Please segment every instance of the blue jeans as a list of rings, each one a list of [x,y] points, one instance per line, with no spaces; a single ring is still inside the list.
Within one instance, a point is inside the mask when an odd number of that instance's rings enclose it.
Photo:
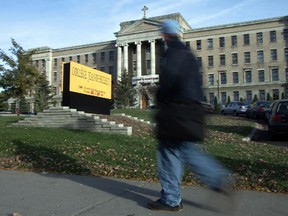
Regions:
[[[202,182],[206,184],[211,188],[220,189],[222,185],[223,178],[228,175],[228,171],[216,160],[213,157],[202,152],[200,150],[195,143],[186,141],[171,141],[159,141],[159,143],[157,154],[158,173],[162,189],[161,192],[161,202],[165,204],[173,207],[178,205],[181,201],[181,197],[180,186],[182,179],[183,169],[183,165],[185,164],[189,165]]]

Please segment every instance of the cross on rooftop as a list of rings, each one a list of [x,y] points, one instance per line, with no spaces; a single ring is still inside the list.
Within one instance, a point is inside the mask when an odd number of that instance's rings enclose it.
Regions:
[[[148,7],[144,6],[142,10],[144,13],[144,17],[142,18],[146,18],[146,12],[148,9]]]

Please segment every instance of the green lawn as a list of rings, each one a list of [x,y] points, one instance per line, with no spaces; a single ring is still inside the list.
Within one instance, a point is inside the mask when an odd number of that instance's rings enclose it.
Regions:
[[[82,175],[103,175],[123,178],[149,180],[157,180],[156,159],[156,151],[157,141],[149,136],[130,136],[61,129],[41,128],[12,128],[7,126],[23,117],[0,117],[0,169],[29,170],[40,172],[44,171],[47,172],[64,173]],[[207,135],[203,146],[203,150],[209,152],[220,160],[224,165],[228,167],[235,176],[237,180],[237,188],[286,193],[288,192],[288,157],[287,159],[288,148],[253,142],[246,142],[241,139],[245,137],[252,131],[254,123],[244,118],[240,118],[226,117],[218,115],[209,115],[207,118]],[[152,121],[153,111],[132,110],[113,110],[112,113],[119,112]],[[193,185],[198,184],[197,178],[187,170],[184,177],[184,183]]]

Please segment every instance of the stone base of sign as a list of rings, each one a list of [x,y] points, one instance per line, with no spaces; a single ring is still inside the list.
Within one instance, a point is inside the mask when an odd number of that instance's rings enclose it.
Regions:
[[[75,109],[71,109],[68,107],[51,107],[51,108],[35,115],[27,117],[23,120],[21,120],[11,125],[13,127],[37,127],[58,128],[62,128],[80,130],[87,130],[93,132],[102,132],[123,134],[128,135],[132,135],[132,127],[126,127],[122,124],[116,124],[115,122],[109,121],[106,119],[101,118],[96,114],[92,114],[86,113],[82,111],[78,111]]]

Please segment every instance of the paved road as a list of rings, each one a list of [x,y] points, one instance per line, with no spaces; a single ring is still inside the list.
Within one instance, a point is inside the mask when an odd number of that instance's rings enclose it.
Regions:
[[[11,216],[16,212],[23,216],[162,216],[166,215],[193,216],[213,216],[217,215],[242,216],[288,216],[288,195],[258,192],[252,191],[236,191],[235,204],[232,209],[230,201],[203,188],[195,187],[182,187],[184,208],[183,211],[175,213],[159,212],[152,211],[146,208],[147,203],[158,198],[160,187],[159,183],[154,183],[142,181],[136,181],[102,177],[66,175],[12,171],[0,171],[0,216]]]

